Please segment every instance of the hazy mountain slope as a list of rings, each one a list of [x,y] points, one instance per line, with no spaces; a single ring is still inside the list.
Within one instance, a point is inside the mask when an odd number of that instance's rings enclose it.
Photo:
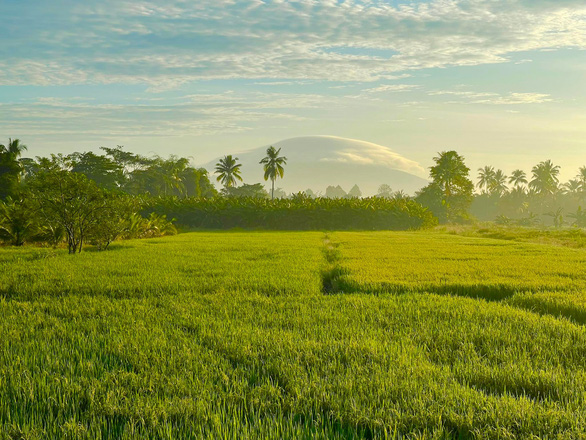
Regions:
[[[387,183],[395,190],[401,189],[412,194],[428,182],[419,176],[426,175],[426,171],[417,163],[398,154],[386,147],[364,141],[328,136],[309,136],[290,139],[271,144],[277,148],[281,148],[281,154],[288,158],[284,180],[278,180],[276,186],[290,193],[310,188],[316,192],[324,193],[328,185],[340,185],[346,192],[357,183],[365,196],[375,194],[380,184]],[[258,163],[264,156],[267,146],[241,153],[234,152],[242,164],[243,177],[246,183],[264,182],[262,166]],[[203,166],[212,172],[217,159]]]

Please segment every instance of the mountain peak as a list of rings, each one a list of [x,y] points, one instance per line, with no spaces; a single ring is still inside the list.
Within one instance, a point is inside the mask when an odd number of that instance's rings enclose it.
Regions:
[[[380,184],[387,183],[395,190],[403,190],[411,194],[428,183],[420,176],[425,175],[425,170],[420,164],[399,154],[384,146],[365,141],[334,136],[317,135],[298,137],[284,140],[256,149],[236,154],[242,164],[242,174],[247,183],[264,182],[262,167],[258,162],[264,157],[267,148],[271,145],[281,149],[281,155],[288,158],[284,179],[276,181],[276,186],[281,187],[288,192],[296,192],[311,188],[314,192],[324,194],[328,185],[339,185],[347,191],[357,183],[364,195],[375,195]],[[217,160],[206,165],[207,170],[212,170]]]

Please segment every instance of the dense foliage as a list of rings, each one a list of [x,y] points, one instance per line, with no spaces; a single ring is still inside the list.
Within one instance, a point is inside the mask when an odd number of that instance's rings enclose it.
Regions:
[[[291,199],[223,198],[208,199],[194,198],[185,199],[171,198],[152,199],[146,206],[145,210],[167,215],[176,219],[179,225],[190,228],[210,228],[215,229],[244,228],[259,228],[281,230],[343,230],[352,229],[375,230],[400,230],[426,228],[437,224],[431,212],[414,201],[403,199],[366,198],[338,199],[319,198],[313,199],[299,193]]]
[[[540,163],[533,167],[529,176],[522,170],[514,170],[509,176],[489,165],[479,169],[477,188],[481,191],[475,197],[470,210],[473,216],[481,220],[495,221],[501,225],[514,226],[526,226],[547,225],[559,228],[563,226],[572,226],[586,229],[586,166],[580,168],[576,177],[563,184],[559,179],[560,168],[548,160]]]
[[[96,181],[89,178],[84,173],[72,171],[65,166],[68,162],[58,156],[51,159],[39,159],[35,164],[35,171],[27,176],[25,183],[4,200],[0,200],[0,240],[19,247],[28,242],[46,243],[55,247],[66,241],[70,255],[81,252],[85,243],[95,244],[99,250],[107,249],[110,243],[119,238],[138,238],[144,236],[163,235],[177,232],[164,215],[159,216],[154,214],[147,219],[138,214],[141,203],[140,198],[128,195],[119,190],[109,190],[99,186]]]
[[[418,192],[416,200],[430,209],[441,222],[461,222],[468,219],[468,209],[472,201],[474,186],[469,177],[469,168],[465,165],[464,158],[455,151],[440,152],[434,159],[436,164],[430,168],[431,183]]]

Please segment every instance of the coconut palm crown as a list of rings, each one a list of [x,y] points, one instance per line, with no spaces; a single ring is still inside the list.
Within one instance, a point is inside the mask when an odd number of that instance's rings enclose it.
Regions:
[[[278,177],[283,178],[284,174],[284,169],[283,165],[287,165],[287,158],[279,155],[282,148],[276,149],[271,145],[266,152],[267,156],[258,163],[263,164],[264,173],[264,177],[265,181],[270,179],[272,183],[271,194],[271,199],[274,199],[274,191],[275,181]]]
[[[242,182],[241,172],[240,167],[241,169],[242,164],[237,163],[238,159],[237,157],[232,157],[232,155],[228,155],[223,158],[216,164],[215,173],[218,175],[216,180],[222,183],[226,189],[236,186],[237,180]]]

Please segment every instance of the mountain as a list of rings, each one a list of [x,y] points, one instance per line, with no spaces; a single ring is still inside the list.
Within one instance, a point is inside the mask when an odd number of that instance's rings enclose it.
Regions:
[[[275,186],[282,188],[288,193],[303,191],[309,188],[318,193],[325,194],[326,187],[339,185],[347,192],[356,184],[360,187],[364,196],[374,195],[380,185],[386,183],[394,190],[404,190],[407,194],[412,194],[427,184],[427,181],[419,176],[426,174],[425,170],[416,162],[397,154],[387,147],[363,141],[331,136],[309,136],[289,139],[272,144],[276,148],[281,148],[281,155],[288,157],[284,179],[277,179]],[[242,175],[246,183],[264,182],[262,165],[258,163],[265,155],[267,146],[236,154],[242,164]],[[203,166],[213,173],[217,159]],[[268,181],[267,188],[271,185]]]

